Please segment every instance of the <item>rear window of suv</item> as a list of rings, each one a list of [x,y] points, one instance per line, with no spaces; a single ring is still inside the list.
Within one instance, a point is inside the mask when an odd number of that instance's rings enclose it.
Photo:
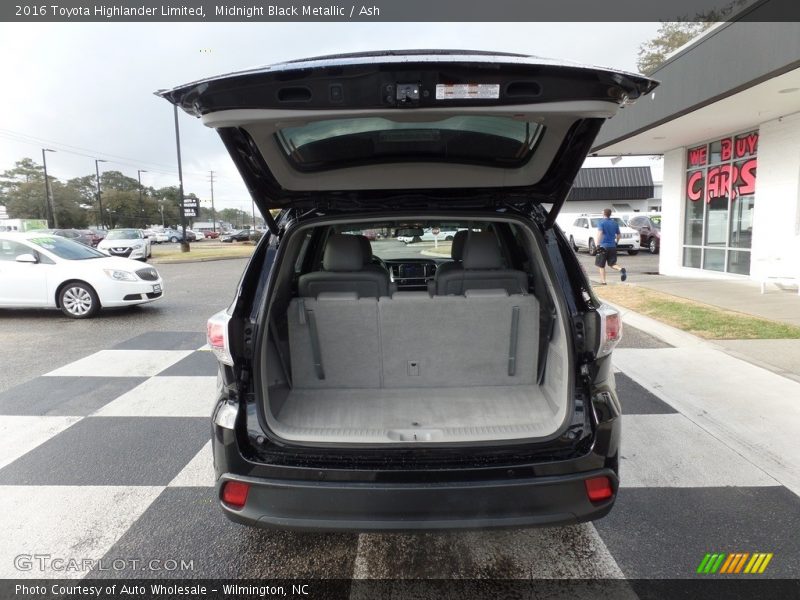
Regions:
[[[506,168],[522,166],[531,158],[544,129],[542,125],[505,116],[452,116],[440,119],[410,122],[401,122],[381,117],[370,117],[323,120],[300,126],[284,128],[275,134],[284,153],[294,168],[303,171],[315,171],[374,163],[395,162],[418,160],[487,165]]]

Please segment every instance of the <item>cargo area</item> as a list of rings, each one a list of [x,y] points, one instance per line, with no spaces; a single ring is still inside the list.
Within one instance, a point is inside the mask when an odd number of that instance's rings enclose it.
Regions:
[[[395,291],[384,297],[361,297],[359,291],[330,291],[317,293],[315,297],[291,297],[282,313],[283,334],[275,335],[267,347],[264,368],[274,375],[266,390],[267,420],[272,431],[285,440],[314,443],[381,444],[427,442],[459,442],[543,438],[555,434],[565,421],[569,395],[568,358],[563,323],[544,318],[538,297],[526,289],[514,294],[501,287],[486,287],[504,284],[496,271],[488,280],[474,282],[478,287],[459,294],[437,295],[427,291]],[[286,343],[275,344],[284,334]],[[544,293],[544,281],[537,286]]]

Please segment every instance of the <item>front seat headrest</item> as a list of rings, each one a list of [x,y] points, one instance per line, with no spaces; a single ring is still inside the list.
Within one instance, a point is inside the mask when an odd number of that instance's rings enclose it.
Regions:
[[[470,230],[461,230],[456,233],[453,238],[451,248],[451,258],[455,261],[462,261],[464,246]]]
[[[328,239],[325,248],[323,258],[323,269],[326,271],[338,272],[345,271],[360,271],[364,264],[362,244],[356,235],[332,234]]]
[[[482,270],[503,269],[503,264],[502,257],[495,234],[491,232],[471,232],[466,240],[463,252],[463,268],[469,270]]]

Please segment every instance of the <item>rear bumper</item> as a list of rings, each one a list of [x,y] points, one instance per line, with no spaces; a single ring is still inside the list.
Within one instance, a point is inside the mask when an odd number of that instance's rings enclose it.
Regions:
[[[250,483],[251,487],[244,507],[238,511],[219,501],[227,517],[234,521],[260,527],[308,530],[365,531],[405,531],[566,525],[601,518],[611,511],[618,487],[618,478],[610,468],[591,472],[553,477],[542,477],[520,480],[423,484],[360,483],[342,482],[312,482],[256,479],[225,474],[217,481],[217,494],[219,499],[224,482],[232,480]],[[615,492],[611,499],[596,504],[588,500],[584,480],[601,475],[609,476]]]

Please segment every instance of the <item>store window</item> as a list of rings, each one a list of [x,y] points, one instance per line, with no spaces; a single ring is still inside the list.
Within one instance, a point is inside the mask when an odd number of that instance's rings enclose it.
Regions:
[[[683,248],[683,266],[745,275],[749,275],[757,161],[758,131],[753,131],[717,140],[688,149],[685,200]]]

